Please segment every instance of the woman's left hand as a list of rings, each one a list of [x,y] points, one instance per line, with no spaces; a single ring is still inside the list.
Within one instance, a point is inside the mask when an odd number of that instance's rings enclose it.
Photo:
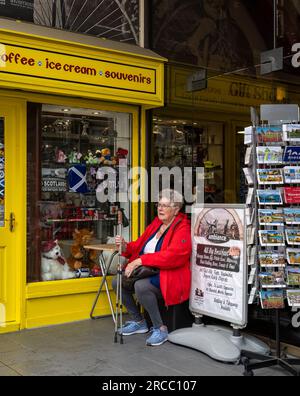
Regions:
[[[134,270],[140,266],[142,265],[142,260],[139,258],[128,264],[125,270],[125,274],[127,278],[129,278]]]

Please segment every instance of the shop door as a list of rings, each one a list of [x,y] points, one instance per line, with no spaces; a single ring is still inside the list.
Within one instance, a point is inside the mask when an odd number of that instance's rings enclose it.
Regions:
[[[20,164],[20,154],[19,150],[21,141],[17,142],[18,129],[18,125],[20,118],[20,113],[13,104],[9,107],[0,101],[0,333],[10,325],[19,321],[20,316],[17,312],[19,297],[19,291],[17,287],[17,283],[20,278],[20,227],[18,227],[18,221],[17,216],[20,210],[20,175],[17,175]]]

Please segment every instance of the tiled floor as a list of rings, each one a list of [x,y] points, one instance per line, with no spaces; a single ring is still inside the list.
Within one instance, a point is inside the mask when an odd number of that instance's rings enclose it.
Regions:
[[[241,376],[243,372],[243,366],[223,364],[214,361],[208,357],[197,351],[177,346],[168,342],[159,347],[146,347],[145,342],[147,335],[137,335],[124,338],[124,345],[114,344],[114,326],[111,318],[103,318],[96,321],[87,321],[64,325],[24,331],[17,333],[0,335],[0,376],[102,376],[237,376]],[[279,369],[264,369],[257,372],[258,376],[275,376],[286,375]]]

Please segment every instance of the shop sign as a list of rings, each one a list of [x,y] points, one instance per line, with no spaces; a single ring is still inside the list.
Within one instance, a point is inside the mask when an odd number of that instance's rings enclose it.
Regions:
[[[0,0],[0,16],[9,17],[15,19],[20,19],[28,21],[33,22],[34,4],[34,0]]]
[[[207,89],[199,92],[188,92],[186,86],[186,81],[189,75],[188,70],[173,67],[168,70],[171,73],[169,87],[170,95],[169,100],[170,104],[179,105],[196,106],[206,106],[210,104],[214,107],[218,105],[233,110],[237,110],[244,109],[249,112],[249,107],[253,107],[272,103],[276,104],[297,103],[300,101],[300,96],[298,92],[290,91],[286,85],[282,84],[277,86],[248,78],[238,78],[234,76],[228,77],[229,76],[210,78]]]
[[[4,43],[0,43],[0,73],[4,73],[46,80],[51,80],[66,83],[78,84],[93,87],[100,87],[151,94],[156,94],[156,69],[148,68],[110,61],[95,59],[88,57],[80,56],[75,56],[59,52],[39,50],[23,46],[14,46]]]
[[[290,146],[285,148],[284,156],[283,161],[285,162],[292,163],[296,163],[300,162],[300,147],[298,146]]]
[[[247,322],[247,272],[245,205],[205,205],[205,207],[194,207],[193,214],[192,240],[193,244],[192,267],[192,283],[190,301],[190,308],[193,313],[217,318],[239,326],[245,326]]]
[[[42,192],[66,192],[67,190],[67,181],[60,178],[54,178],[48,177],[42,179]]]

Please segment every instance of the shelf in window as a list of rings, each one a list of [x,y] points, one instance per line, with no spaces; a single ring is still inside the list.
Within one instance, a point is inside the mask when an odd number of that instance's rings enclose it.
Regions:
[[[48,224],[59,223],[70,223],[85,222],[102,221],[116,221],[116,218],[95,219],[91,218],[87,218],[85,219],[48,219],[44,221],[44,222]]]
[[[76,165],[84,165],[87,167],[99,167],[99,168],[103,167],[118,168],[122,166],[118,165],[108,165],[96,163],[96,164],[77,163],[61,163],[46,161],[48,162],[42,161],[41,164],[43,168],[52,167],[65,168],[72,167]],[[126,168],[130,168],[132,166],[129,164],[127,164]],[[121,167],[124,168],[124,166]]]
[[[77,134],[71,134],[67,133],[63,134],[49,133],[42,133],[42,138],[47,139],[66,139],[79,141],[86,142],[90,143],[93,142],[93,144],[104,144],[108,142],[106,141],[113,140],[131,140],[131,138],[129,137],[115,136],[98,136],[100,137],[88,135],[84,136]],[[104,142],[101,140],[103,139],[107,140]]]

